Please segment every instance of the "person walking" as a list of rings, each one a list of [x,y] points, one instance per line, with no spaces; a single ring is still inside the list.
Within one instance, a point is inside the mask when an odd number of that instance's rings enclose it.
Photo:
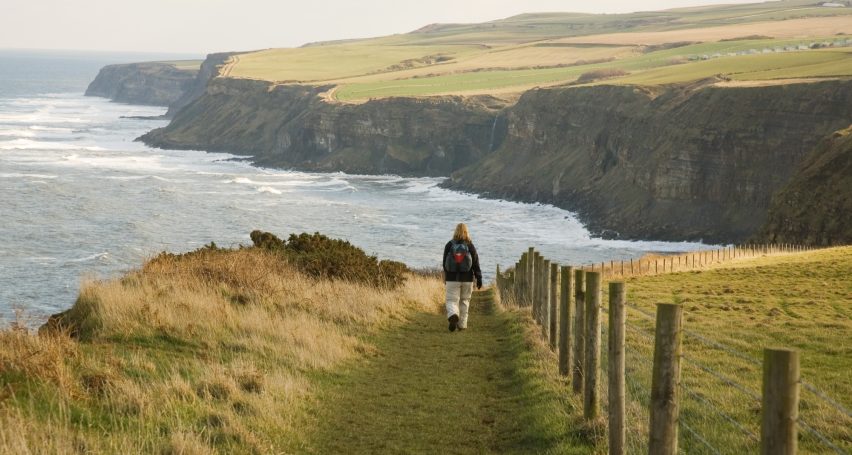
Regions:
[[[452,239],[445,245],[443,266],[446,289],[446,308],[449,324],[449,332],[467,329],[469,305],[475,281],[478,290],[482,288],[482,276],[477,251],[473,244],[467,227],[463,222],[456,226]]]

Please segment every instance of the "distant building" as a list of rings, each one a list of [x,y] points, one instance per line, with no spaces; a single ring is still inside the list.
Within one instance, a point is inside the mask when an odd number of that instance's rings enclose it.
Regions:
[[[838,8],[836,7],[842,8],[847,6],[844,4],[833,2],[824,2],[819,5],[823,7],[827,7]]]

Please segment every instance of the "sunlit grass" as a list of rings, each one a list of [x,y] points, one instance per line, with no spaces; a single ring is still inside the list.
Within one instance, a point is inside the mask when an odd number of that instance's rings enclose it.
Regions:
[[[380,290],[356,283],[311,280],[292,269],[280,255],[255,249],[215,251],[182,261],[156,260],[119,279],[85,283],[65,323],[78,339],[59,333],[30,334],[20,328],[0,331],[0,453],[62,453],[82,451],[101,453],[271,453],[289,445],[297,428],[292,427],[312,392],[311,373],[325,371],[370,349],[364,336],[395,324],[413,310],[433,310],[442,290],[440,280],[412,276],[396,291]]]

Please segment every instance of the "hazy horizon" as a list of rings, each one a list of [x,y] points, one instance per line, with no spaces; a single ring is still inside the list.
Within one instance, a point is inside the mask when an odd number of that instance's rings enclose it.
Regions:
[[[296,47],[309,42],[364,38],[409,32],[432,23],[474,23],[491,21],[520,14],[540,12],[625,13],[717,4],[756,3],[756,0],[650,0],[639,3],[623,0],[601,0],[594,3],[552,0],[530,0],[522,4],[508,0],[456,2],[452,0],[436,0],[427,4],[409,1],[377,0],[355,3],[338,0],[322,1],[295,6],[258,0],[184,0],[179,3],[172,0],[153,0],[140,4],[127,4],[110,0],[82,0],[78,2],[59,0],[6,0],[0,6],[0,49],[129,53],[147,53],[203,56],[210,52],[239,51],[277,47]]]

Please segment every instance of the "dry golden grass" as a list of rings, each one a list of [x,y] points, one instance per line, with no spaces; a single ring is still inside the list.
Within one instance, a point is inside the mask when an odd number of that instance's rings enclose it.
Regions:
[[[554,41],[560,43],[583,43],[637,45],[637,44],[652,45],[677,42],[692,41],[710,42],[757,35],[778,38],[792,38],[822,36],[829,36],[852,31],[852,16],[836,16],[834,17],[820,17],[767,22],[748,23],[731,25],[651,32],[616,33],[575,37],[559,39]]]
[[[311,396],[313,376],[372,350],[365,336],[400,321],[413,310],[433,310],[439,306],[443,287],[438,279],[411,276],[398,290],[379,290],[353,283],[311,280],[292,269],[280,255],[253,249],[213,251],[186,259],[162,256],[117,280],[85,282],[75,306],[66,314],[62,324],[77,338],[53,331],[35,335],[19,329],[0,331],[0,453],[65,453],[83,450],[98,453],[157,452],[179,454],[280,452],[293,445],[294,422]]]

